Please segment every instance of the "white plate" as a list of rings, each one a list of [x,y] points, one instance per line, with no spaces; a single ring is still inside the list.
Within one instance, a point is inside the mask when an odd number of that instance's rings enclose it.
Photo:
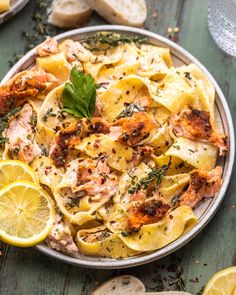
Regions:
[[[199,219],[198,224],[188,232],[175,241],[163,248],[154,252],[120,260],[87,256],[81,254],[79,258],[73,258],[55,251],[43,245],[36,246],[38,250],[54,258],[64,262],[80,266],[107,269],[124,268],[139,265],[153,261],[165,256],[175,251],[187,243],[203,229],[217,211],[226,191],[230,178],[234,160],[235,146],[233,125],[231,115],[225,98],[218,84],[205,67],[195,58],[189,53],[181,47],[173,42],[159,35],[140,29],[122,26],[115,26],[110,25],[106,26],[97,26],[80,29],[72,30],[57,36],[57,40],[61,40],[69,38],[76,40],[87,37],[88,35],[103,31],[121,32],[129,34],[147,37],[150,43],[170,48],[171,54],[174,61],[175,65],[182,65],[192,63],[196,64],[207,76],[214,86],[216,91],[216,112],[219,124],[223,131],[228,137],[229,152],[226,157],[220,160],[219,163],[223,168],[223,179],[221,188],[216,197],[201,205],[195,212]],[[32,66],[35,62],[34,54],[35,50],[33,49],[20,60],[8,73],[2,81],[4,83],[17,73]]]
[[[10,10],[2,13],[0,13],[0,24],[3,23],[9,19],[21,10],[29,1],[30,0],[11,0],[10,2],[11,6]]]

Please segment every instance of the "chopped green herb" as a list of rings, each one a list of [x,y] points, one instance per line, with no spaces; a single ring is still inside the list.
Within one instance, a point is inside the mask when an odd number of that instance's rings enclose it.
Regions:
[[[70,203],[67,204],[71,207],[79,206],[81,198],[82,197],[78,197],[70,199]]]
[[[135,193],[137,191],[142,188],[145,189],[146,189],[151,182],[156,182],[157,187],[161,182],[164,175],[165,175],[169,168],[171,164],[171,159],[167,165],[163,165],[160,169],[156,168],[152,169],[153,170],[149,172],[147,176],[141,179],[141,180],[128,190],[128,193],[131,194]]]
[[[44,145],[42,145],[40,146],[42,153],[42,155],[47,157],[48,156],[48,152]]]
[[[198,292],[196,295],[202,295],[205,288],[205,286],[203,286]]]
[[[192,79],[191,74],[188,72],[186,72],[184,73],[185,77],[186,78],[190,80]]]
[[[130,232],[126,231],[121,231],[121,235],[125,237],[130,236],[132,234]]]
[[[145,110],[145,108],[135,105],[137,104],[132,103],[130,104],[118,115],[117,119],[125,117],[130,117],[135,113],[140,112]]]
[[[84,40],[83,39],[83,44],[87,49],[92,50],[98,50],[100,45],[103,44],[107,44],[109,47],[107,49],[110,47],[116,47],[117,46],[124,43],[130,43],[143,44],[148,42],[148,39],[144,37],[140,36],[134,36],[125,34],[109,32],[103,32],[101,33],[97,33],[88,37]]]
[[[91,75],[87,75],[80,71],[74,66],[71,71],[71,83],[66,83],[65,87],[62,94],[62,101],[64,106],[63,111],[71,114],[77,117],[83,118],[84,117],[90,120],[95,110],[96,96],[96,86],[93,79]]]
[[[160,274],[157,274],[155,278],[153,278],[153,282],[155,283],[155,287],[153,288],[152,289],[152,290],[159,291],[164,291],[165,289],[165,288],[162,278]]]
[[[51,116],[55,117],[56,115],[57,114],[53,113],[53,108],[48,108],[50,109],[47,109],[46,113],[43,115],[42,120],[45,122],[47,122],[49,116]]]
[[[180,146],[178,145],[173,145],[175,144],[171,145],[178,150],[180,150]]]

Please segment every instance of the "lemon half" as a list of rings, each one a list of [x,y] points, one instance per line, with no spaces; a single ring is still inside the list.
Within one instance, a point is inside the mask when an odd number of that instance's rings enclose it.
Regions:
[[[236,294],[236,266],[228,268],[227,268],[223,270],[216,273],[210,280],[207,284],[203,292],[203,295],[232,295]]]
[[[34,171],[33,170],[30,166],[23,162],[16,160],[2,160],[4,161],[0,161],[0,188],[1,188],[17,180],[25,180],[37,183],[37,182]]]
[[[39,186],[27,181],[16,181],[0,189],[0,239],[9,244],[21,247],[29,247],[37,244],[43,241],[48,235],[52,227],[55,215],[52,201],[47,193]]]

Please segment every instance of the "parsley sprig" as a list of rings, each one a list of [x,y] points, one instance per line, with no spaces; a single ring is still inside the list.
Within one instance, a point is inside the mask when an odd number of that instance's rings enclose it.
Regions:
[[[93,114],[95,110],[96,96],[96,86],[93,79],[91,75],[87,75],[80,71],[76,67],[72,67],[70,78],[71,82],[66,83],[62,95],[62,101],[64,106],[63,111],[64,111],[73,115],[76,117],[83,118],[83,117],[91,120]]]

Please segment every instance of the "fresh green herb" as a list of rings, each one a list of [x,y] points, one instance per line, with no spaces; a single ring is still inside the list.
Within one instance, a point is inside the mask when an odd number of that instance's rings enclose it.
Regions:
[[[3,134],[3,133],[8,126],[8,123],[9,119],[20,111],[21,107],[17,107],[13,109],[3,116],[0,117],[0,146],[4,145],[8,140]]]
[[[13,54],[13,56],[9,62],[9,66],[13,66],[22,56],[37,45],[44,41],[47,36],[54,36],[64,31],[65,31],[65,29],[61,29],[55,26],[53,26],[47,23],[48,14],[47,11],[48,7],[50,7],[52,1],[50,0],[35,0],[34,3],[34,9],[31,22],[32,24],[30,32],[28,31],[21,31],[20,33],[22,38],[21,42],[26,44],[24,49],[23,50],[19,50]]]
[[[171,159],[167,165],[163,165],[160,169],[156,168],[153,168],[152,171],[149,172],[147,176],[141,179],[141,180],[128,190],[128,193],[131,194],[135,193],[137,191],[142,188],[145,189],[147,188],[150,183],[155,182],[157,186],[159,186],[161,182],[164,175],[165,175],[169,168],[171,164]]]
[[[179,195],[175,195],[171,200],[171,203],[175,206],[178,204],[179,200]]]
[[[47,121],[49,116],[51,116],[55,117],[56,115],[57,114],[53,113],[53,108],[48,108],[50,109],[47,109],[46,113],[43,115],[42,119],[45,123]]]
[[[107,49],[110,47],[115,47],[121,44],[126,43],[130,43],[143,44],[148,42],[147,38],[139,36],[135,36],[124,34],[119,33],[115,33],[101,32],[103,33],[98,33],[88,37],[84,40],[83,39],[83,44],[87,49],[92,50],[98,50],[100,45],[103,44],[108,45],[108,48],[105,49]]]
[[[205,288],[205,286],[203,286],[198,292],[196,295],[202,295]]]
[[[129,104],[118,116],[117,119],[125,117],[130,117],[135,113],[137,113],[145,110],[145,108],[139,106],[133,103]]]
[[[121,235],[125,237],[130,236],[132,234],[130,232],[126,231],[121,231]]]
[[[176,285],[178,291],[185,291],[186,290],[185,287],[185,283],[183,275],[181,274],[178,278]]]
[[[178,150],[180,150],[180,146],[178,145],[171,145]]]
[[[71,207],[79,206],[81,198],[82,197],[77,197],[72,199],[71,198],[70,203],[67,204]]]
[[[155,282],[155,286],[156,287],[152,288],[152,290],[159,291],[164,291],[165,289],[165,288],[162,278],[160,274],[157,274],[155,278],[153,280],[154,284]]]
[[[185,78],[189,79],[190,81],[192,79],[191,74],[188,72],[184,72]]]
[[[16,159],[19,153],[21,148],[19,147],[21,146],[19,146],[15,147],[15,148],[11,150],[12,155],[13,155]]]
[[[40,145],[41,151],[42,151],[42,155],[47,157],[48,156],[48,152],[44,145]]]
[[[96,86],[93,79],[91,75],[87,75],[80,71],[74,66],[71,71],[71,83],[66,83],[62,95],[62,101],[64,106],[63,110],[68,113],[80,118],[84,117],[90,120],[95,110],[96,96]]]

